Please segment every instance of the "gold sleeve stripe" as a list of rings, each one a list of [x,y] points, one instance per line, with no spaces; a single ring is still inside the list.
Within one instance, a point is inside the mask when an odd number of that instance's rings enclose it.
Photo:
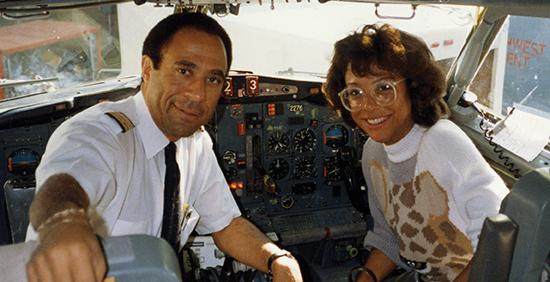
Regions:
[[[119,124],[122,129],[122,132],[125,132],[135,127],[135,125],[133,123],[124,113],[120,112],[107,112],[106,114],[113,119]]]

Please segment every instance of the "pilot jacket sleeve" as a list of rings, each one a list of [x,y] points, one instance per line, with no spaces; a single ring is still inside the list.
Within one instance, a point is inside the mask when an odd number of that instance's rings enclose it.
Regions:
[[[48,142],[48,145],[39,166],[36,171],[36,177],[37,191],[50,176],[61,173],[65,173],[73,176],[87,193],[92,204],[96,203],[100,199],[103,201],[108,200],[114,196],[115,188],[114,172],[115,161],[118,157],[117,142],[114,135],[109,128],[102,127],[102,123],[95,123],[83,122],[79,119],[75,117],[62,124],[52,135]]]
[[[71,119],[59,127],[50,138],[47,148],[36,173],[37,188],[39,189],[42,184],[46,180],[52,175],[62,173],[67,173],[75,178],[87,193],[92,204],[96,202],[101,198],[104,200],[113,197],[115,188],[114,174],[115,160],[118,158],[117,141],[111,133],[107,129],[95,124],[81,122],[77,119]]]

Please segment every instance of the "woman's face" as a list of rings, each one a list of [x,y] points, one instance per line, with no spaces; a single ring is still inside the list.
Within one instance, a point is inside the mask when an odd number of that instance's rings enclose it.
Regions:
[[[360,110],[352,111],[351,115],[356,124],[369,135],[369,137],[378,142],[388,145],[394,144],[403,138],[410,130],[414,124],[411,111],[411,102],[407,89],[406,82],[401,76],[382,71],[375,75],[369,75],[361,77],[356,76],[351,70],[349,65],[345,75],[346,87],[358,87],[362,89],[365,94]],[[396,91],[396,96],[395,101],[388,105],[383,106],[379,105],[369,93],[380,80],[395,82],[394,86]]]

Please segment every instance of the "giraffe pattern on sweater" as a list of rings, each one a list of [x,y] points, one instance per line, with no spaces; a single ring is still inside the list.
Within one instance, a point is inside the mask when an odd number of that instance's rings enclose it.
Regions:
[[[385,218],[399,242],[400,255],[407,260],[426,263],[426,268],[418,271],[424,281],[452,281],[466,266],[473,255],[473,249],[468,238],[449,218],[449,201],[447,192],[428,171],[421,172],[410,181],[399,185],[391,182],[388,170],[376,160],[372,160],[370,166],[372,183],[376,188],[375,193],[382,209]]]

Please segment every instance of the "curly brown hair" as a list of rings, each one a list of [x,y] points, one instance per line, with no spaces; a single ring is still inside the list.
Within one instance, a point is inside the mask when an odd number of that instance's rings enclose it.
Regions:
[[[334,54],[323,91],[326,98],[331,106],[340,111],[345,122],[355,127],[355,123],[351,117],[351,113],[345,109],[341,103],[338,93],[347,86],[344,77],[349,64],[353,73],[357,76],[375,75],[385,71],[400,75],[406,79],[408,94],[411,100],[412,116],[415,123],[429,127],[448,114],[449,110],[443,98],[445,94],[446,83],[444,73],[437,64],[427,46],[422,40],[411,34],[399,30],[388,24],[382,25],[366,25],[361,32],[357,32],[342,39],[335,43]]]

